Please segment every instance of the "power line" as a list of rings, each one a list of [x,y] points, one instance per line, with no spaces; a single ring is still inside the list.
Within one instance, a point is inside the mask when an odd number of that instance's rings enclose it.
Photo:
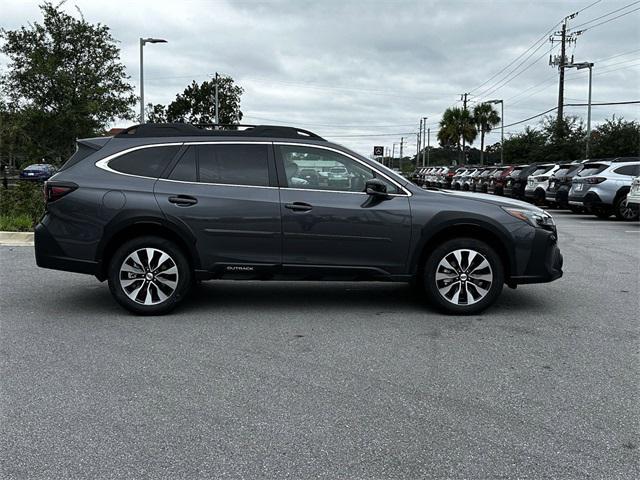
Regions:
[[[554,111],[558,109],[557,105],[541,113],[532,116],[527,118],[504,126],[506,128],[524,123],[528,121],[539,117]],[[636,101],[609,102],[591,103],[592,106],[605,106],[616,105],[635,104],[639,104],[640,100]],[[578,106],[588,106],[588,103],[574,103],[572,104],[564,104],[563,106],[573,107]]]
[[[586,32],[586,31],[610,22],[619,18],[625,16],[634,12],[640,10],[640,6],[630,11],[617,16],[602,22],[598,23],[587,28],[582,30],[581,32]]]
[[[478,86],[470,90],[470,92],[474,92],[488,83],[507,69],[525,55],[540,42],[546,43],[545,42],[548,34],[552,32],[561,22],[558,22],[552,27],[541,37],[537,40],[526,50],[513,60],[507,65],[502,69],[496,73],[487,80]]]
[[[636,4],[640,3],[640,0],[638,0],[612,11],[578,25],[571,28],[570,30],[577,30],[586,25],[593,22],[606,17],[623,10]],[[616,17],[596,25],[592,25],[582,31],[585,31],[590,28],[594,28],[594,27],[615,19],[625,15],[631,13],[636,10],[631,10],[633,11],[628,12]]]

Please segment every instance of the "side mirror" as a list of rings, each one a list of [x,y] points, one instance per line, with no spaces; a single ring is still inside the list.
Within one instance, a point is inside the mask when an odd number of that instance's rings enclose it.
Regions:
[[[387,187],[385,183],[381,180],[377,178],[373,178],[366,181],[365,190],[367,194],[373,196],[381,198],[389,198],[389,194],[387,192]]]

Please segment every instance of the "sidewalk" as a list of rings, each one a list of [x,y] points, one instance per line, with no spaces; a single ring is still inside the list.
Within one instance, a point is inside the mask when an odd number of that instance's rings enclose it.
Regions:
[[[0,246],[34,246],[34,232],[8,232],[0,231]]]

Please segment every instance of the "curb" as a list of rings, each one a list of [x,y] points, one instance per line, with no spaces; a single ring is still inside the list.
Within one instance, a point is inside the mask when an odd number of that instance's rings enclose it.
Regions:
[[[34,232],[10,232],[0,231],[0,246],[34,246]]]

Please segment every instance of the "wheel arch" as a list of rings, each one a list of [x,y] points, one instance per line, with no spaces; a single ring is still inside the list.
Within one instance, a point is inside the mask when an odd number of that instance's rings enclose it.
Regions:
[[[97,250],[97,257],[98,267],[96,277],[102,281],[106,279],[109,260],[121,244],[126,241],[139,236],[157,236],[174,242],[185,252],[192,271],[200,268],[200,259],[195,244],[195,236],[189,231],[164,219],[156,218],[138,218],[134,219],[127,219],[116,222],[105,229],[105,234]]]
[[[506,239],[492,224],[491,226],[475,221],[463,221],[444,225],[421,243],[416,250],[413,256],[412,261],[413,268],[412,272],[417,278],[421,278],[423,268],[429,254],[439,245],[449,240],[459,238],[473,238],[477,240],[483,241],[491,247],[495,249],[503,264],[505,281],[508,283],[510,277],[516,264],[514,252],[509,247]]]

